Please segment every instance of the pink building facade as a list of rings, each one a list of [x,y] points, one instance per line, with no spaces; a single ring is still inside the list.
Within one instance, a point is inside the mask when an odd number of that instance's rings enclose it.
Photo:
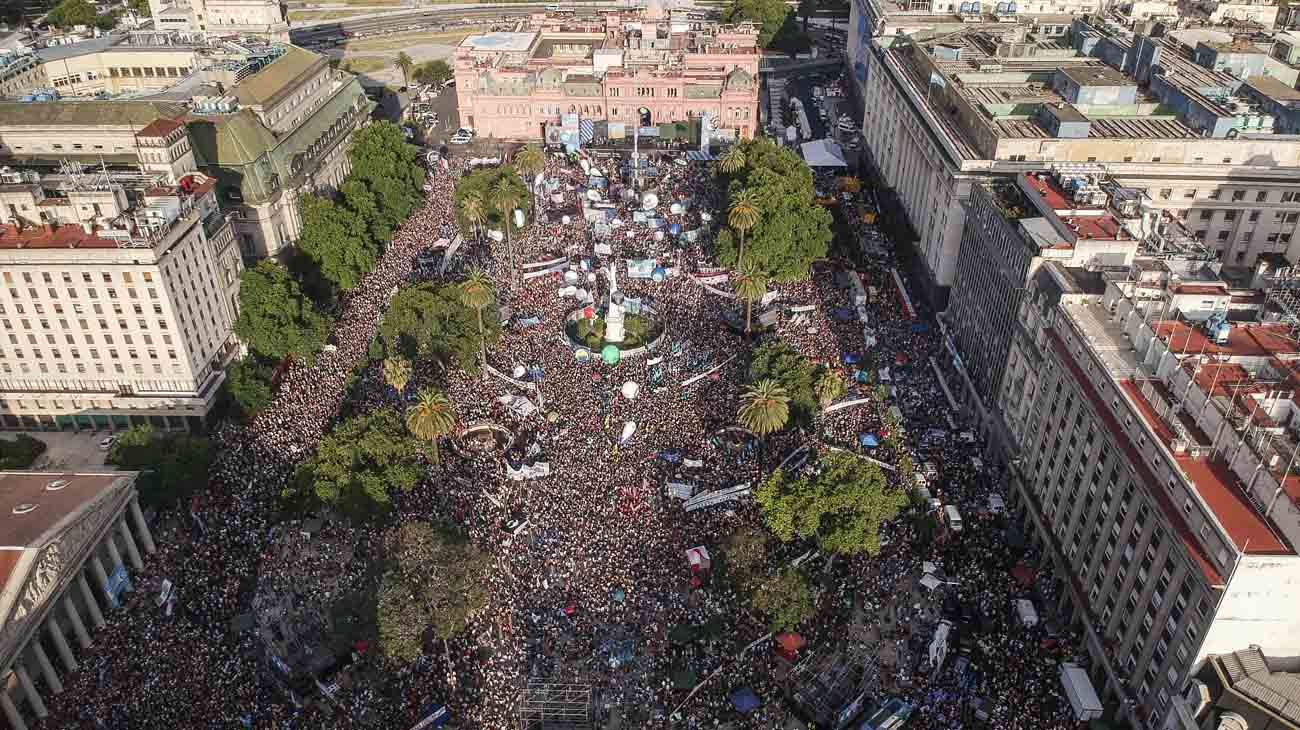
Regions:
[[[623,123],[627,129],[712,117],[715,138],[752,138],[758,125],[758,31],[750,25],[727,26],[674,15],[670,18],[653,11],[609,12],[588,20],[535,14],[526,32],[489,34],[469,37],[456,49],[455,64],[459,112],[462,125],[474,128],[481,137],[540,141],[546,124],[560,124],[562,114],[576,114],[585,120]]]

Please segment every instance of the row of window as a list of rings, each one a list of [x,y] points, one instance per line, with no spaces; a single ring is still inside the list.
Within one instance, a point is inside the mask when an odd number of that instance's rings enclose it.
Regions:
[[[34,363],[37,367],[33,368],[26,362],[18,362],[16,370],[8,361],[0,363],[0,372],[11,375],[17,373],[22,375],[41,374],[70,374],[71,372],[65,363],[61,362],[56,363],[53,372],[45,362]],[[110,365],[114,373],[121,375],[127,375],[127,370],[123,363],[115,362]],[[86,364],[77,361],[72,369],[78,374],[87,374],[89,371]],[[142,375],[146,374],[144,365],[139,363],[131,364],[131,372],[135,375]],[[106,374],[107,370],[104,364],[96,361],[93,365],[94,372],[98,374]],[[151,367],[152,373],[156,375],[165,374],[162,364],[154,363]],[[183,376],[186,374],[184,366],[175,366],[171,368],[171,374]]]
[[[122,282],[129,284],[134,283],[134,274],[128,270],[120,273],[119,277]],[[72,284],[75,278],[73,273],[60,271],[59,277],[64,284]],[[53,284],[55,275],[48,271],[40,272],[41,281],[46,284]],[[80,276],[82,283],[94,283],[97,279],[91,272],[83,271]],[[36,280],[32,272],[22,272],[20,276],[23,284],[32,284]],[[108,271],[101,271],[99,278],[103,283],[114,283],[113,273]],[[6,270],[3,274],[3,280],[5,284],[13,284],[15,280],[13,273]],[[153,282],[153,274],[149,271],[143,271],[140,278],[146,283]]]
[[[58,345],[57,335],[46,333],[45,338],[46,343],[50,345]],[[97,344],[92,333],[83,334],[84,344],[91,345]],[[104,343],[110,345],[115,344],[113,335],[108,333],[101,333]],[[142,333],[141,337],[144,345],[153,345],[152,336],[148,333]],[[126,346],[134,344],[133,336],[129,333],[121,335]],[[35,345],[40,344],[37,336],[29,333],[26,337],[29,344]],[[65,342],[70,345],[77,345],[74,335],[65,333]],[[162,333],[161,338],[165,345],[172,345],[172,339],[169,333]],[[7,336],[10,344],[16,345],[20,343],[18,336],[12,333]],[[107,326],[107,322],[101,320],[102,325]],[[118,324],[126,324],[123,320]]]

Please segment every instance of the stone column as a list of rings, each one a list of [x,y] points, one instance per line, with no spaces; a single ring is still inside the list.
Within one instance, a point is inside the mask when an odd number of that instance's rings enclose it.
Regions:
[[[98,555],[92,555],[89,560],[92,569],[99,584],[100,589],[108,596],[109,588],[108,576]]]
[[[129,506],[135,526],[146,553],[153,554],[156,548],[147,524],[138,503],[138,496],[132,496]]]
[[[124,565],[121,555],[114,541],[112,529],[105,535],[104,544],[107,549],[111,560],[111,566],[115,571],[118,565]]]
[[[29,645],[36,659],[46,684],[54,694],[59,694],[63,692],[63,686],[53,666],[39,641],[39,637],[34,637]]]
[[[135,571],[141,571],[143,568],[141,557],[129,527],[125,519],[121,519],[117,524],[125,545],[128,556]]]
[[[15,666],[15,673],[33,711],[39,718],[44,718],[48,716],[48,711],[42,699],[24,666],[20,665]]]
[[[0,708],[2,708],[12,730],[29,730],[17,708],[13,703],[9,696],[7,691],[0,691]]]
[[[78,573],[77,581],[87,608],[90,614],[91,620],[95,628],[102,628],[105,624],[104,616],[98,603],[98,599],[85,577],[84,571]]]
[[[78,668],[78,664],[74,658],[66,639],[62,628],[55,616],[50,615],[47,620],[47,627],[54,643],[57,653],[60,655],[61,661],[68,672],[75,672]]]
[[[80,646],[84,649],[89,648],[92,644],[90,637],[83,623],[75,605],[69,596],[64,596],[63,601],[64,607],[69,620],[72,625]]]

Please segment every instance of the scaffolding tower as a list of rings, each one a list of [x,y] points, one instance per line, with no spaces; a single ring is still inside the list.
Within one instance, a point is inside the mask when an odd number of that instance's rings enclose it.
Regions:
[[[590,684],[530,682],[520,696],[520,730],[595,730],[595,712],[594,693]]]
[[[879,670],[877,662],[877,644],[855,643],[843,650],[823,657],[812,655],[795,667],[787,684],[790,699],[804,717],[818,726],[838,730],[849,725],[862,708],[863,698],[879,693]]]
[[[1269,275],[1270,286],[1267,292],[1268,303],[1279,311],[1279,320],[1290,327],[1290,335],[1294,340],[1300,332],[1300,269],[1293,267],[1285,267],[1277,270]]]

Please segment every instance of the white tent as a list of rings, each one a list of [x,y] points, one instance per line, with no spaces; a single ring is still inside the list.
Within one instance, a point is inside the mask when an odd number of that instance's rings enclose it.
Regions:
[[[801,153],[808,165],[812,167],[847,167],[847,163],[841,147],[838,143],[828,139],[821,139],[801,144]]]

